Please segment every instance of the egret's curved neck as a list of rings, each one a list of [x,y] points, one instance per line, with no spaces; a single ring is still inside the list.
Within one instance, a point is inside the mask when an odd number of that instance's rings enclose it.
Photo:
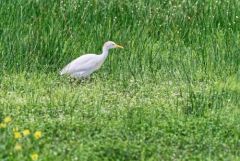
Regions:
[[[108,56],[109,50],[109,49],[105,47],[103,47],[102,52],[102,54],[100,55],[102,55],[105,60],[107,56]]]

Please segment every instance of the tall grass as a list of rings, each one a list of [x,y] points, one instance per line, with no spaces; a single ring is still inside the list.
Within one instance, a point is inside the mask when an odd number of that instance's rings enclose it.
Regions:
[[[13,1],[1,1],[1,55],[2,69],[10,71],[19,70],[30,70],[56,71],[73,58],[85,52],[96,52],[100,53],[102,45],[106,40],[113,40],[122,44],[127,48],[118,55],[116,51],[112,54],[111,61],[105,65],[105,70],[109,70],[118,71],[113,74],[125,72],[135,75],[145,72],[159,72],[169,66],[166,72],[178,68],[180,63],[195,74],[198,71],[209,71],[214,74],[230,73],[234,73],[238,70],[239,52],[238,54],[239,47],[240,12],[238,9],[240,5],[238,1],[199,1],[195,0],[189,1],[135,1],[131,2],[127,1],[113,1],[109,2],[92,0],[88,1],[79,1],[75,0],[67,1],[33,1],[29,0]],[[129,69],[136,70],[131,72]]]

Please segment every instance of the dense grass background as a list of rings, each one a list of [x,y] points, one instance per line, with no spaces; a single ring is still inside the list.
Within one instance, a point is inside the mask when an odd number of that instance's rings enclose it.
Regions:
[[[200,0],[179,1],[175,0],[149,0],[117,1],[91,0],[87,1],[77,0],[58,1],[54,0],[0,0],[0,7],[0,84],[0,115],[1,119],[9,115],[15,120],[6,128],[0,129],[0,160],[23,160],[30,159],[29,154],[37,151],[40,160],[240,160],[240,155],[240,25],[240,1],[234,0],[222,1]],[[124,46],[125,50],[112,50],[102,69],[93,75],[92,81],[80,84],[70,83],[68,79],[58,75],[59,70],[71,60],[84,53],[91,52],[101,53],[102,44],[108,40],[112,40]],[[39,143],[32,143],[27,139],[15,140],[12,136],[14,127],[21,129],[40,130],[44,133]],[[23,145],[23,150],[19,152],[14,151],[14,146],[18,141]]]

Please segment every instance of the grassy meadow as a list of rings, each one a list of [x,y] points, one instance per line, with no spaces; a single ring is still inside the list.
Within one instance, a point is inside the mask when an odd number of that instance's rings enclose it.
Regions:
[[[240,8],[240,1],[236,0],[137,0],[38,0],[0,0],[0,160],[7,161],[39,160],[43,161],[106,160],[206,160],[240,160]],[[59,72],[61,68],[75,58],[85,53],[101,53],[103,42],[111,40],[124,46],[124,49],[112,49],[102,68],[91,76],[91,80],[84,82],[70,82],[69,78],[60,76]]]

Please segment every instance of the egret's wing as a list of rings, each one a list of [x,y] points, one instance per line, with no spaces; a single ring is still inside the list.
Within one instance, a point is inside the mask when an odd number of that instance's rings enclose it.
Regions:
[[[95,54],[85,54],[87,55],[83,55],[76,59],[71,62],[62,69],[60,73],[61,75],[69,73],[67,74],[70,74],[76,72],[84,71],[88,70],[92,70],[91,69],[94,64],[95,63],[91,63],[94,62],[96,58],[97,60],[97,55]]]

